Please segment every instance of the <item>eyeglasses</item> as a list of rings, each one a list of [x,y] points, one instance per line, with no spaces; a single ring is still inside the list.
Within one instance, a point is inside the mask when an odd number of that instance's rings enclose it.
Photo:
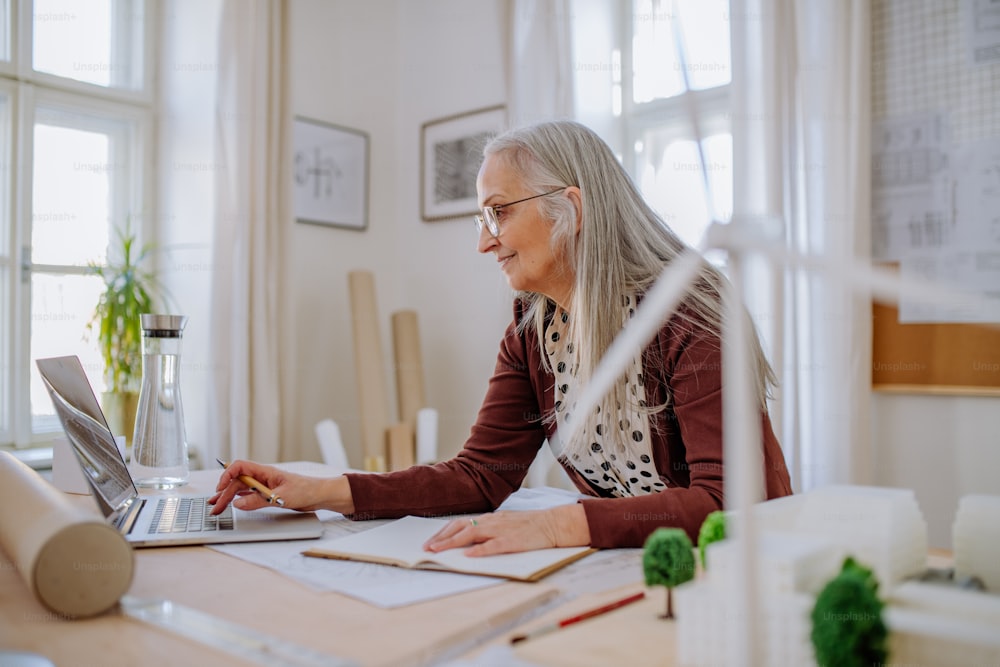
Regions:
[[[534,199],[559,193],[565,190],[566,185],[555,190],[508,203],[484,207],[481,215],[476,215],[475,220],[477,231],[479,234],[485,226],[491,235],[495,238],[499,237],[500,231],[498,213],[501,209]]]

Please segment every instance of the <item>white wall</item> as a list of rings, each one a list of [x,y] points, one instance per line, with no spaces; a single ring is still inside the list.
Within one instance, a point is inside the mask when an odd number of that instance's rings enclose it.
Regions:
[[[975,493],[1000,495],[1000,399],[991,397],[975,397],[883,394],[875,393],[873,397],[873,432],[875,484],[913,489],[929,527],[929,539],[931,547],[950,548],[952,524],[960,496]]]
[[[478,412],[495,361],[501,337],[512,316],[510,290],[492,255],[480,255],[476,249],[477,237],[471,216],[428,224],[420,219],[420,128],[427,121],[504,102],[504,5],[502,0],[481,1],[445,0],[432,3],[399,1],[398,26],[401,54],[396,123],[396,141],[400,159],[396,162],[399,193],[397,208],[399,307],[417,308],[420,319],[428,402],[439,410],[440,425],[439,456],[447,457],[459,451]]]
[[[289,271],[286,291],[291,313],[286,325],[285,388],[288,398],[282,455],[286,458],[314,458],[318,455],[311,426],[326,416],[339,423],[351,463],[361,466],[362,460],[346,273],[353,269],[371,269],[375,274],[383,353],[393,417],[396,411],[389,315],[398,308],[418,311],[428,403],[440,410],[440,454],[445,457],[459,450],[475,417],[494,361],[499,339],[510,316],[510,293],[492,259],[477,255],[471,218],[433,223],[421,222],[419,203],[419,136],[422,122],[503,102],[501,2],[350,2],[346,0],[298,0],[291,4],[292,107],[296,115],[367,131],[371,145],[369,226],[365,232],[292,223],[288,233]]]
[[[160,221],[157,261],[163,280],[172,298],[172,312],[188,316],[182,348],[181,377],[187,436],[193,452],[203,452],[209,416],[207,407],[211,361],[209,354],[209,295],[212,276],[212,250],[215,164],[214,149],[215,93],[217,68],[217,36],[222,0],[173,0],[161,7],[159,31],[163,49],[156,72],[162,86],[158,106],[157,171]]]
[[[396,190],[393,151],[395,84],[398,55],[395,37],[395,4],[309,1],[290,3],[290,40],[292,112],[296,115],[353,128],[369,133],[370,143],[370,189],[368,230],[363,232],[288,222],[286,241],[288,272],[284,288],[287,304],[283,334],[286,345],[282,380],[286,394],[282,454],[287,458],[314,458],[318,456],[311,427],[323,417],[333,417],[340,424],[352,464],[361,465],[352,350],[351,326],[346,277],[349,269],[375,269],[380,311],[396,301],[392,283],[377,270],[382,262],[391,261],[395,253],[391,223],[396,214],[391,193]]]

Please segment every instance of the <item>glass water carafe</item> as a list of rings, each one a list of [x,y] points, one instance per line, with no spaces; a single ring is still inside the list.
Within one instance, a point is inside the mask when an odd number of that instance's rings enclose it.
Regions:
[[[187,320],[185,316],[143,314],[140,319],[143,332],[142,345],[142,381],[134,430],[131,469],[136,486],[166,489],[186,484],[189,477],[188,455],[180,387],[180,359],[182,332]]]

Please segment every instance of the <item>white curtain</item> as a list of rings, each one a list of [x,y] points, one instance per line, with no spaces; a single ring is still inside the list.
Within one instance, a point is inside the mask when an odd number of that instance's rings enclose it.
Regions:
[[[286,16],[286,0],[225,0],[221,18],[217,105],[216,198],[211,336],[214,367],[208,455],[229,458],[251,458],[269,462],[278,461],[281,412],[281,379],[279,369],[280,310],[279,305],[283,229],[289,219],[287,174],[289,113],[288,109]]]
[[[869,0],[732,0],[733,63],[734,219],[781,220],[787,249],[825,257],[846,273],[854,262],[870,259],[870,28]],[[873,480],[870,443],[871,313],[869,298],[849,292],[838,279],[773,267],[770,276],[758,276],[750,291],[750,304],[782,383],[772,413],[789,464],[794,487],[800,492],[827,483],[869,483]]]
[[[573,117],[573,86],[570,0],[509,0],[508,8],[507,99],[508,124],[516,126],[540,120]]]
[[[509,0],[506,69],[507,104],[507,123],[512,127],[549,119],[572,118],[574,113],[570,0]],[[572,483],[562,470],[548,446],[543,447],[529,469],[526,484],[530,486],[553,486],[573,489]]]

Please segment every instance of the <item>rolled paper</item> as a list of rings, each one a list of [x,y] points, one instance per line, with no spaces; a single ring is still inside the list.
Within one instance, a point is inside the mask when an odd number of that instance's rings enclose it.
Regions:
[[[437,462],[438,418],[438,411],[433,408],[423,408],[417,412],[416,443],[416,463],[422,464]]]
[[[415,431],[418,410],[425,408],[424,381],[417,315],[415,311],[406,310],[393,313],[391,320],[392,326],[399,420]]]
[[[415,462],[414,433],[410,425],[406,423],[400,423],[390,427],[387,431],[387,441],[388,457],[387,466],[388,470],[401,470],[412,466]]]
[[[356,270],[348,273],[359,403],[364,463],[367,470],[384,470],[386,451],[386,430],[389,426],[388,407],[388,394],[386,386],[376,306],[374,276],[370,271]]]
[[[36,472],[7,452],[0,452],[0,547],[12,561],[34,596],[46,607],[57,615],[67,618],[95,616],[113,607],[130,586],[134,569],[133,550],[122,535],[96,514],[77,507]]]

